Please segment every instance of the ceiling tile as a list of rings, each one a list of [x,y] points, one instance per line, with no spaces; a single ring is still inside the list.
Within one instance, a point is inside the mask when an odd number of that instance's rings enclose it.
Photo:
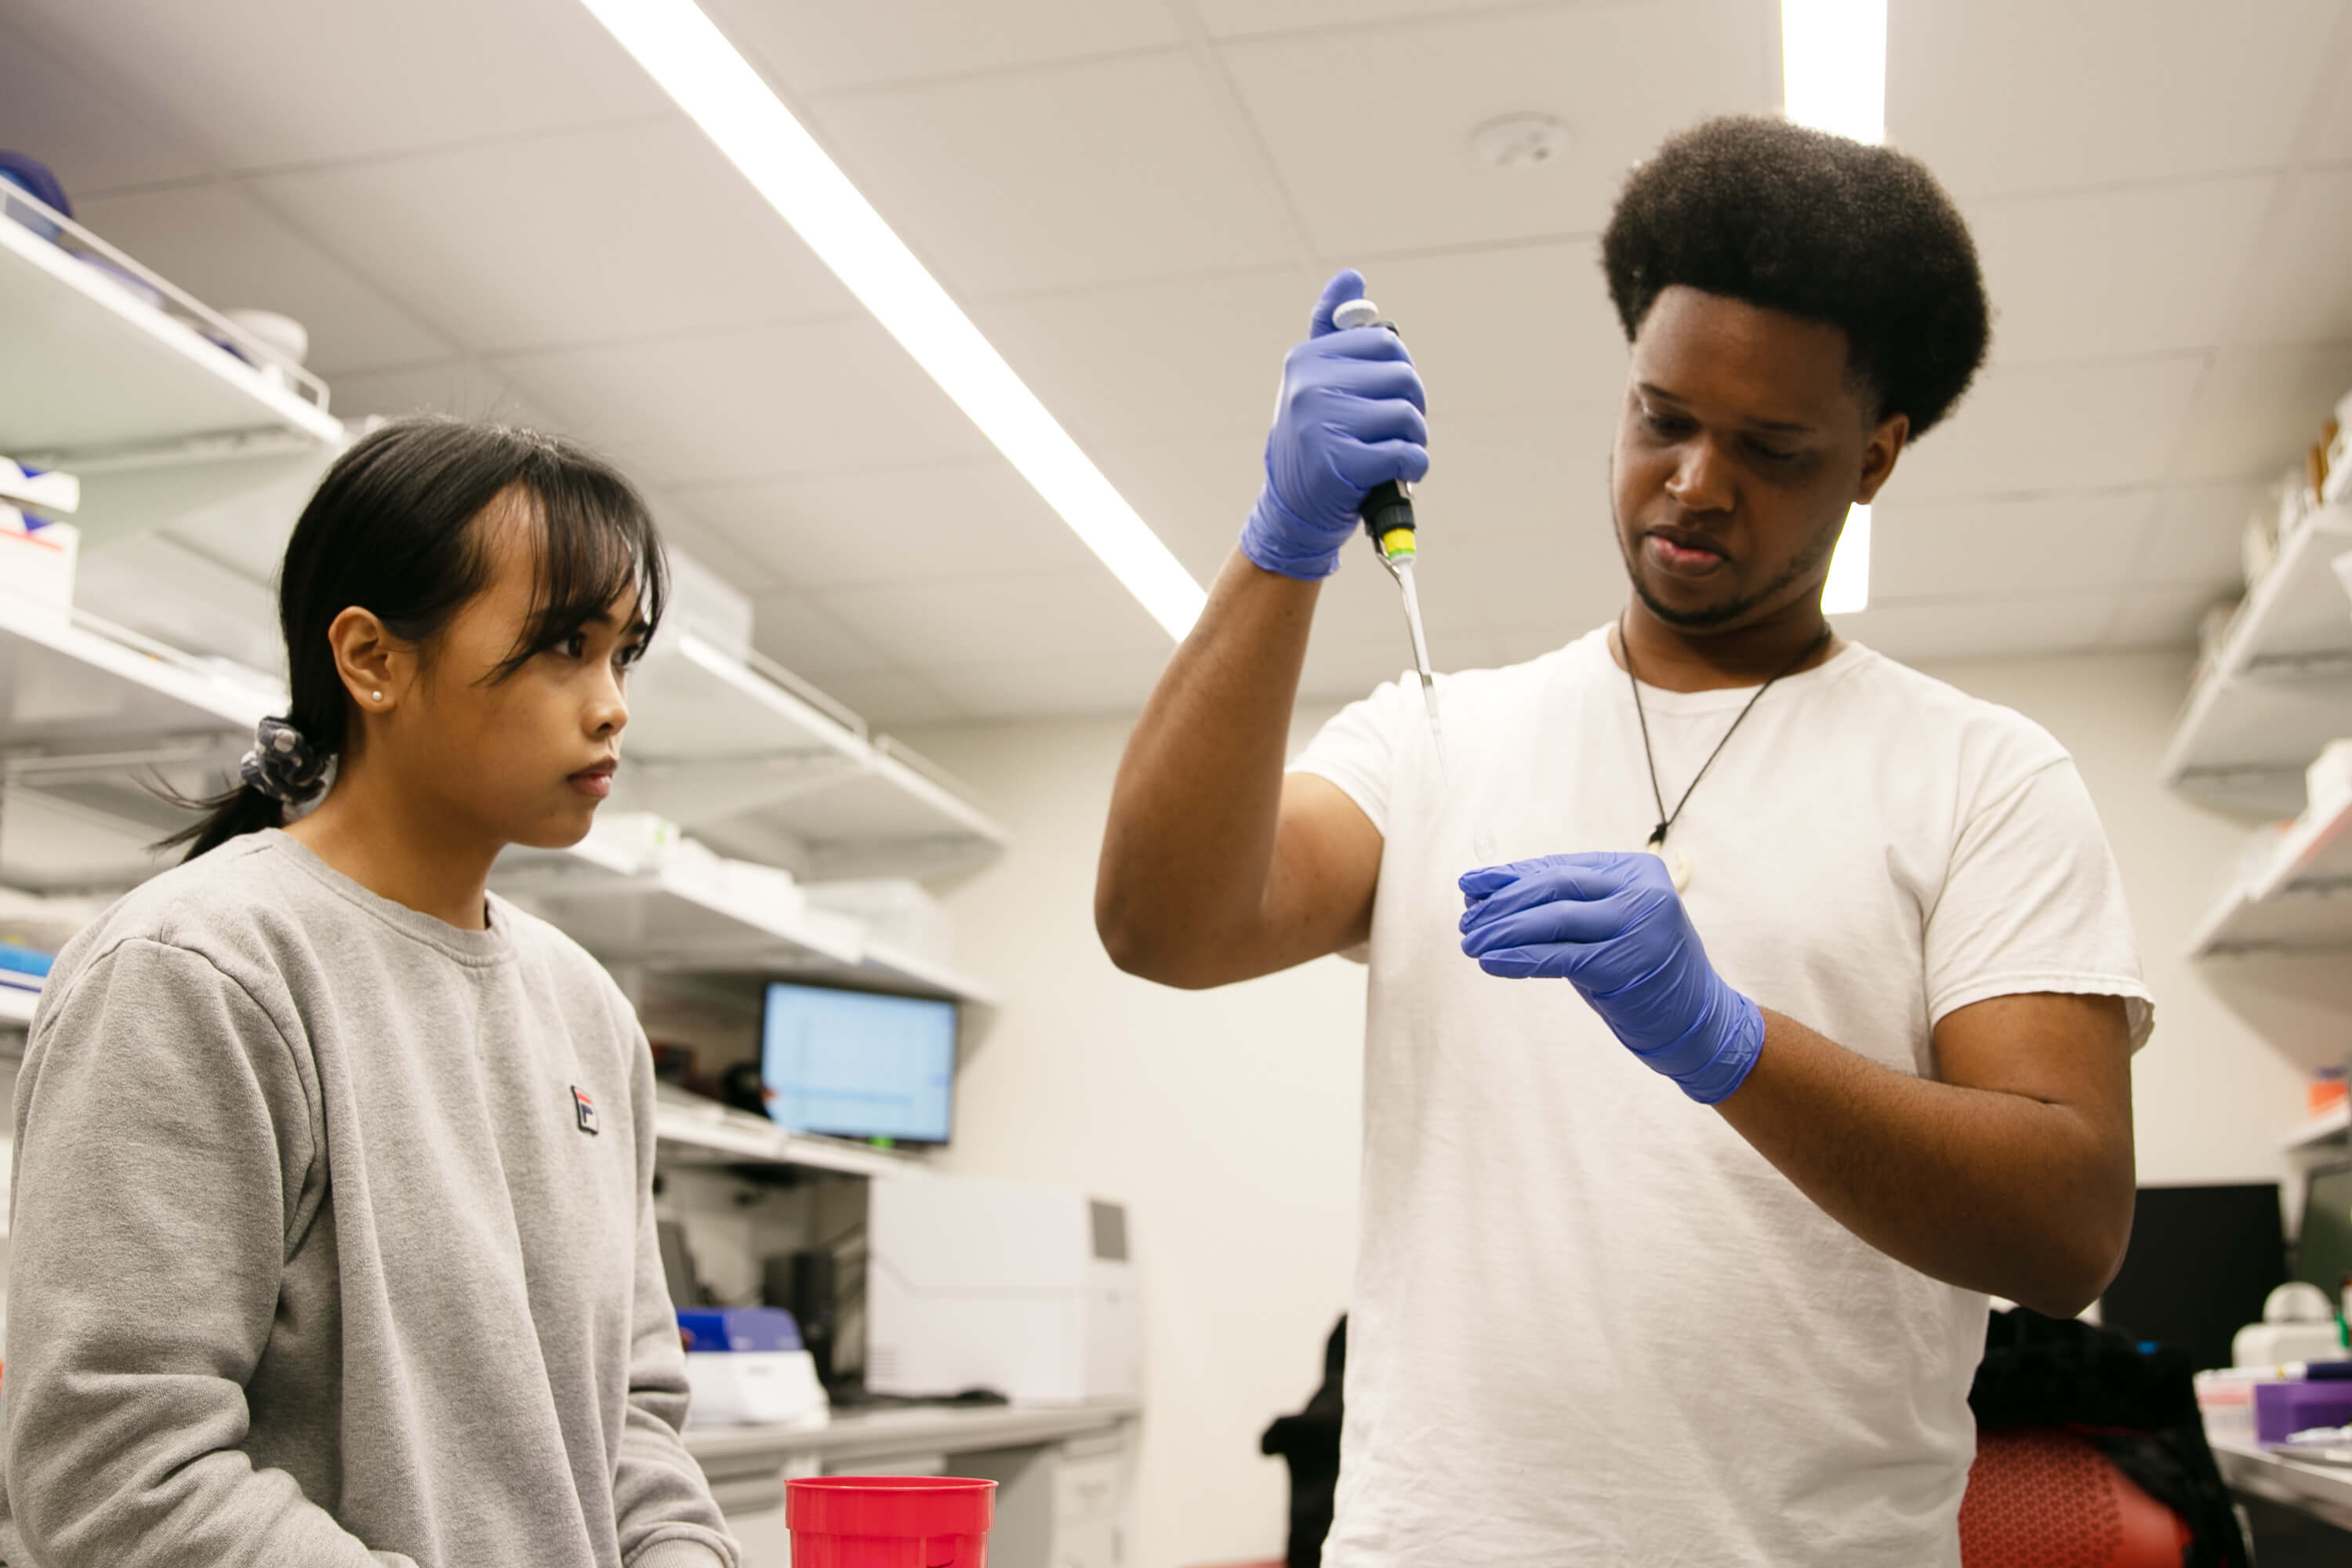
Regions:
[[[1204,584],[1210,582],[1236,544],[1240,530],[1264,482],[1263,453],[1265,437],[1262,431],[1201,437],[1181,444],[1127,445],[1097,448],[1091,454],[1106,477],[1193,575]]]
[[[2321,92],[2313,105],[2315,122],[2311,128],[2314,133],[2312,142],[2304,151],[2311,162],[2341,163],[2352,161],[2352,96],[2339,90]]]
[[[2076,0],[2054,6],[2044,0],[1894,0],[1889,14],[1886,98],[1889,141],[1924,159],[1950,188],[1964,195],[2038,191],[2276,167],[2285,162],[2323,66],[2340,0],[2257,0],[2221,6],[2205,0]]]
[[[747,595],[757,595],[783,587],[777,575],[755,556],[737,546],[730,537],[710,526],[697,509],[679,503],[668,488],[638,483],[639,488],[670,552],[683,553],[730,587]]]
[[[2175,584],[2132,587],[2125,591],[2103,644],[2115,649],[2191,646],[2196,642],[2198,627],[2208,609],[2232,597],[2227,591]]]
[[[105,61],[129,97],[201,133],[196,140],[233,170],[306,164],[520,134],[658,112],[667,100],[577,0],[404,0],[404,4],[301,4],[292,0],[207,0],[202,5],[159,5],[151,0],[16,0],[21,12],[37,16],[50,35]]]
[[[1134,656],[949,664],[918,669],[919,677],[973,718],[1009,719],[1136,712],[1141,709],[1165,663],[1164,655],[1157,658]]]
[[[2238,342],[2259,344],[2352,340],[2352,168],[2336,167],[2307,172],[2287,179],[2276,226],[2267,231],[2242,291],[2245,313],[2235,332]]]
[[[823,684],[840,676],[874,674],[893,668],[898,662],[871,641],[854,631],[809,595],[784,590],[759,594],[754,600],[753,639],[758,650],[795,673]]]
[[[2242,580],[2242,537],[2246,518],[2269,494],[2268,481],[2255,480],[2172,487],[2160,493],[2156,517],[2133,582],[2139,584],[2208,584],[2232,591]]]
[[[982,295],[1290,262],[1297,249],[1275,191],[1199,61],[1180,51],[820,98],[814,114],[860,188],[912,247],[965,294]]]
[[[95,199],[83,205],[84,221],[93,231],[215,310],[251,307],[280,312],[303,323],[311,336],[308,367],[323,376],[446,358],[455,346],[310,241],[276,220],[247,194],[228,184],[177,187]]]
[[[1083,442],[1165,441],[1197,433],[1264,433],[1272,409],[1287,347],[1304,335],[1322,279],[1308,268],[1120,285],[975,302],[973,321],[1063,425]]]
[[[1078,664],[1123,657],[1164,659],[1171,646],[1167,635],[1104,569],[951,582],[835,588],[817,595],[819,602],[853,630],[889,651],[903,667],[919,669],[951,666],[1064,660]]]
[[[1977,242],[1996,313],[1992,354],[2001,364],[2103,357],[2211,347],[2224,341],[2276,182],[2273,175],[2256,175],[2097,192],[1979,200],[1968,205],[1967,217]]]
[[[938,466],[685,489],[695,510],[791,584],[804,587],[961,578],[980,573],[1000,574],[1015,563],[1024,570],[1077,570],[1094,564],[1092,553],[1007,461],[993,457]]]
[[[1612,419],[1625,385],[1628,351],[1600,268],[1597,241],[1577,240],[1381,260],[1365,268],[1368,291],[1407,340],[1429,393],[1433,452],[1466,419],[1503,414],[1528,424],[1561,423],[1602,405]]]
[[[1985,372],[1949,421],[1904,455],[1885,493],[1888,504],[1969,495],[2098,489],[2150,483],[2162,477],[2206,357],[2191,354],[2071,364],[1993,366]]]
[[[875,730],[951,721],[976,716],[919,677],[897,671],[880,671],[872,673],[835,675],[817,683],[825,693],[851,709]]]
[[[1512,4],[1514,0],[1192,0],[1192,9],[1213,36],[1228,37],[1317,29],[1356,29],[1385,20],[1444,16],[1466,14]]]
[[[2154,489],[1932,502],[1891,500],[1873,512],[1872,596],[1887,600],[2116,587],[2131,576],[2158,503]]]
[[[606,447],[649,480],[698,483],[936,461],[987,451],[983,437],[875,321],[863,317],[573,350],[499,356],[495,365],[566,420],[574,435]]]
[[[1416,510],[1427,542],[1417,577],[1432,637],[1497,625],[1549,624],[1582,628],[1612,616],[1625,595],[1625,575],[1614,537],[1608,475],[1609,425],[1597,415],[1570,421],[1560,428],[1526,426],[1502,421],[1457,427],[1433,449],[1432,478],[1415,489]],[[1375,565],[1369,544],[1350,563]]]
[[[1019,5],[974,5],[965,0],[718,0],[706,7],[743,49],[791,89],[806,93],[899,79],[997,69],[1172,45],[1182,37],[1170,6],[1159,0],[1024,0]]]
[[[201,159],[121,100],[110,98],[77,69],[15,28],[0,28],[0,145],[37,157],[50,167],[71,199],[79,200],[109,188],[192,177],[207,172]]]
[[[1650,154],[1666,134],[1708,114],[1776,110],[1778,50],[1773,9],[1741,0],[1649,0],[1468,16],[1442,24],[1224,45],[1222,53],[1320,255],[1351,261],[1380,253],[1510,238],[1599,232],[1628,167]],[[1570,141],[1562,154],[1534,167],[1495,169],[1481,164],[1469,145],[1473,131],[1494,117],[1519,111],[1550,112],[1566,123]]]
[[[2273,478],[2300,459],[2352,383],[2352,342],[2326,344],[2237,350],[2219,356],[2185,429],[2171,471],[2177,479]]]
[[[1966,657],[1993,657],[2076,651],[2098,646],[2112,618],[2120,591],[2109,590],[2054,595],[2007,595],[1902,603],[1874,603],[1867,611],[1832,617],[1839,633],[1906,664]]]
[[[264,197],[323,244],[388,280],[470,349],[499,350],[586,343],[856,312],[858,303],[690,121],[666,118],[480,147],[288,174],[256,182]]]

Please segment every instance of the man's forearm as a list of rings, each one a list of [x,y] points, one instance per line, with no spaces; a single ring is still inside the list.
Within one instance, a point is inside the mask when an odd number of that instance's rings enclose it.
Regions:
[[[1098,873],[1096,921],[1106,945],[1122,966],[1182,984],[1196,954],[1177,950],[1215,944],[1219,932],[1241,932],[1258,913],[1275,849],[1289,725],[1319,584],[1265,573],[1236,550],[1222,570],[1198,625],[1175,653],[1130,737],[1114,789]]]
[[[2110,1279],[2129,1229],[2133,1176],[2128,1140],[2119,1151],[2093,1118],[2067,1106],[1998,1090],[1962,1087],[1897,1072],[1860,1056],[1790,1018],[1767,1010],[1764,1050],[1742,1087],[1715,1109],[1816,1205],[1863,1240],[1923,1273],[2063,1317],[2084,1308]]]

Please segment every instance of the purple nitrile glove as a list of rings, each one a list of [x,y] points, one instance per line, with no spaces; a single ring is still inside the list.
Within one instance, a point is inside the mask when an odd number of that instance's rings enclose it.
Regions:
[[[1364,279],[1351,268],[1329,279],[1315,310],[1309,339],[1288,351],[1274,424],[1265,449],[1265,483],[1241,534],[1241,548],[1255,564],[1269,572],[1307,581],[1327,577],[1338,569],[1340,550],[1360,526],[1359,509],[1367,491],[1387,480],[1418,481],[1428,470],[1425,394],[1404,345],[1395,333],[1378,327],[1335,329],[1331,316],[1339,304],[1364,297]]]
[[[1559,854],[1469,872],[1459,879],[1467,908],[1461,921],[1464,951],[1489,975],[1570,980],[1627,1048],[1702,1105],[1717,1103],[1740,1087],[1760,1054],[1765,1030],[1759,1007],[1716,973],[1664,862],[1653,853]]]

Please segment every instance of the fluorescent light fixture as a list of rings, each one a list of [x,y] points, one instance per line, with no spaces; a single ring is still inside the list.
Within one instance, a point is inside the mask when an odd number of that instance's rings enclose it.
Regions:
[[[1872,523],[1872,507],[1857,504],[1851,507],[1825,582],[1822,605],[1825,614],[1856,613],[1868,608]]]
[[[1783,0],[1781,10],[1784,77],[1784,111],[1789,121],[1866,142],[1884,142],[1887,0]]]
[[[1885,141],[1886,0],[1782,0],[1784,112],[1790,121],[1873,144]],[[1868,605],[1872,518],[1869,506],[1857,504],[1851,509],[1825,584],[1822,608],[1829,614],[1862,612]]]
[[[750,65],[692,0],[581,0],[706,133],[775,209],[1001,451],[1172,637],[1185,637],[1203,607],[1205,593],[1131,506],[1128,504]]]

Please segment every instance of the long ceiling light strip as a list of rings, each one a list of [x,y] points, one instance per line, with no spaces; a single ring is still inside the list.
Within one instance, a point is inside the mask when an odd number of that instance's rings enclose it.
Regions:
[[[1873,144],[1885,141],[1887,0],[1783,0],[1781,10],[1785,115],[1792,121]],[[1827,579],[1822,603],[1825,613],[1859,612],[1868,605],[1871,508],[1858,505],[1851,510]]]
[[[1000,450],[1171,637],[1183,638],[1202,613],[1205,593],[1159,537],[1118,493],[732,45],[692,0],[581,0],[584,5],[690,116],[762,195]]]

